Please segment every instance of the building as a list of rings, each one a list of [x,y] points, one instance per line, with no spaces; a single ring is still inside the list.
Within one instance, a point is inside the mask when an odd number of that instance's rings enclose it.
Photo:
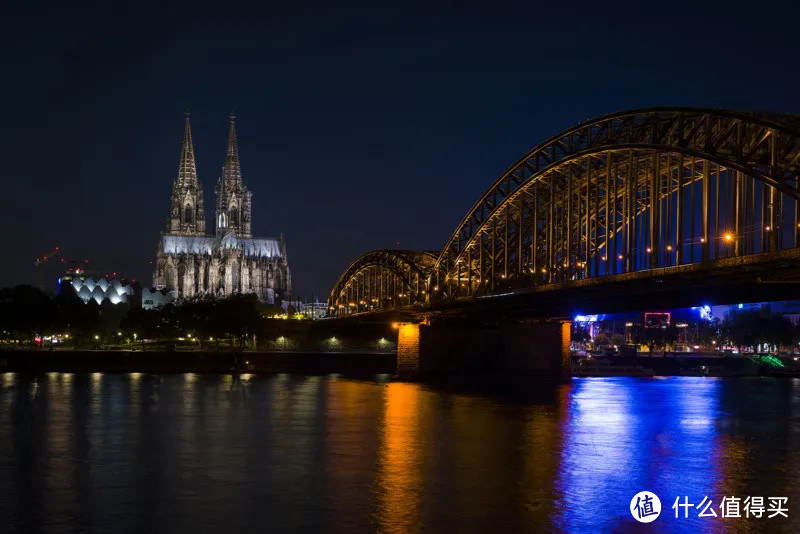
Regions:
[[[91,299],[95,300],[98,305],[107,300],[113,304],[129,302],[134,293],[133,288],[129,282],[123,279],[114,278],[108,279],[103,277],[96,279],[86,276],[80,268],[65,274],[58,279],[58,292],[73,291],[86,303]]]
[[[328,306],[327,302],[313,301],[311,302],[303,303],[301,313],[308,318],[315,319],[325,318],[328,314]]]
[[[230,117],[230,126],[225,159],[215,190],[216,204],[213,233],[207,233],[202,187],[198,180],[188,112],[177,177],[173,185],[169,218],[158,244],[153,281],[156,290],[165,289],[178,299],[206,295],[221,297],[239,293],[255,293],[261,301],[272,304],[291,295],[291,276],[287,261],[286,244],[283,234],[278,238],[254,238],[251,233],[251,192],[244,184],[241,171],[233,113]]]
[[[146,288],[142,290],[141,308],[146,310],[150,310],[159,308],[173,301],[172,294],[164,289],[160,290],[150,288]]]

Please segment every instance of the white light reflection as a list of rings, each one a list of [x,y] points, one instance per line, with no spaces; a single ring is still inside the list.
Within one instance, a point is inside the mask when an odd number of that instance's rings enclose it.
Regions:
[[[16,373],[11,372],[9,373],[2,373],[2,380],[4,388],[9,388],[13,386],[16,382]]]

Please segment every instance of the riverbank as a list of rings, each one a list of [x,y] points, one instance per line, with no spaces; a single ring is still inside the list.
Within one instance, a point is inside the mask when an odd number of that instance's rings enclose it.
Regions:
[[[228,373],[233,372],[292,373],[312,375],[338,373],[353,376],[383,374],[394,374],[396,367],[396,355],[391,353],[371,352],[307,352],[295,351],[231,352],[195,351],[188,352],[148,351],[109,351],[76,350],[72,351],[0,351],[0,372],[118,372],[171,373]]]
[[[70,350],[56,351],[34,350],[0,351],[0,372],[62,372],[223,373],[240,372],[318,375],[335,373],[350,376],[394,375],[397,371],[397,356],[393,353],[370,351],[259,351],[234,352],[218,351],[182,351]],[[706,376],[729,377],[770,376],[800,377],[800,363],[791,358],[726,357],[670,354],[666,356],[639,356],[573,359],[572,376],[578,377],[605,376]],[[480,376],[465,376],[463,380],[498,382],[514,379],[526,382],[535,381],[535,376],[509,376],[485,373]],[[453,376],[440,377],[449,382],[458,378]]]
[[[771,376],[800,377],[800,362],[791,358],[748,356],[725,356],[683,355],[678,352],[661,356],[617,356],[586,359],[582,358],[573,360],[572,371],[573,376],[700,376],[733,377]]]

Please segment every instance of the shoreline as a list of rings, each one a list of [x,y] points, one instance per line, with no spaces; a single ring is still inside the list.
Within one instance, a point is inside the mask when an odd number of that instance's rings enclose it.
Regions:
[[[397,356],[392,353],[366,352],[332,352],[328,353],[304,351],[232,352],[194,351],[190,352],[148,351],[71,350],[67,351],[0,351],[0,372],[99,372],[186,373],[293,373],[314,375],[337,373],[359,375],[395,374]]]
[[[672,353],[664,356],[619,356],[595,358],[588,360],[572,360],[572,377],[622,376],[698,376],[721,377],[800,377],[800,363],[792,358],[771,357],[769,363],[755,356],[725,356]]]
[[[13,350],[0,352],[0,372],[74,372],[209,373],[218,374],[241,373],[289,373],[310,375],[339,374],[351,376],[397,375],[397,357],[395,353],[371,351],[347,351],[331,352],[309,351],[169,351],[163,350],[141,351],[109,350]],[[634,356],[573,361],[571,377],[589,377],[628,376],[635,377],[678,376],[741,377],[777,377],[800,378],[800,364],[792,359],[782,360],[783,367],[765,364],[748,357],[708,357],[671,355],[666,357]],[[496,382],[503,376],[522,379],[518,374],[490,370],[477,376],[457,373],[448,376],[426,377],[438,381]],[[536,381],[536,376],[525,376],[526,381]]]

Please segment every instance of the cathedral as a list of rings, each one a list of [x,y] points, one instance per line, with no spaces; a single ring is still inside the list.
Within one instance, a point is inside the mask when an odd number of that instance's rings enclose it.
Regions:
[[[286,246],[283,234],[278,238],[253,238],[251,232],[251,191],[243,184],[233,114],[231,114],[225,161],[215,189],[216,203],[213,234],[207,233],[202,187],[198,180],[189,118],[187,114],[177,177],[173,184],[169,218],[158,245],[153,280],[155,289],[166,289],[177,299],[208,295],[222,297],[240,293],[255,293],[261,301],[273,304],[289,298],[291,293],[291,276],[287,261]]]

